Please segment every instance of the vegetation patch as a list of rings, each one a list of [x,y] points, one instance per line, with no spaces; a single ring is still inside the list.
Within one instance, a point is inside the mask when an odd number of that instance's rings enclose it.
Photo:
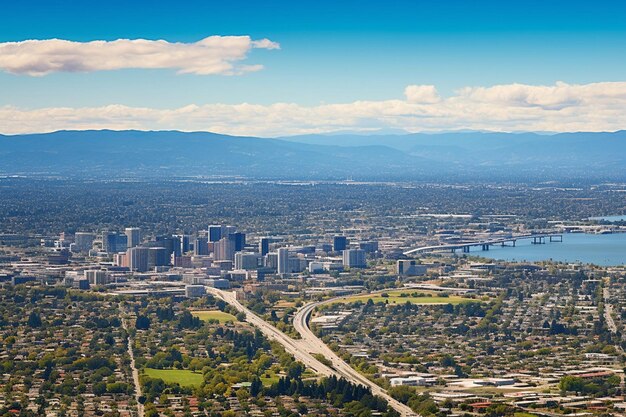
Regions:
[[[217,310],[197,310],[190,313],[195,317],[198,317],[200,320],[208,322],[208,321],[213,320],[217,321],[220,323],[224,323],[229,321],[232,322],[236,322],[237,318],[231,314],[227,313]]]
[[[459,304],[464,302],[475,301],[470,298],[427,291],[418,291],[406,289],[400,290],[392,290],[384,292],[372,294],[360,294],[337,301],[343,303],[351,303],[359,301],[366,302],[369,298],[375,303],[382,302],[392,304],[403,304],[407,302],[414,304]]]
[[[169,384],[173,383],[177,383],[181,386],[188,387],[200,386],[204,381],[202,373],[189,370],[167,369],[160,369],[144,368],[145,374],[151,378],[156,379],[160,379]]]

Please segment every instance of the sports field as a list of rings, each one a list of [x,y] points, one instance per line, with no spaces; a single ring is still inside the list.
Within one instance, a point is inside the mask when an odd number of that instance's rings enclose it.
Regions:
[[[145,374],[152,378],[161,379],[167,383],[177,383],[182,386],[199,386],[203,381],[203,376],[201,373],[188,370],[168,369],[160,369],[144,368]]]
[[[215,320],[219,321],[220,323],[224,323],[228,321],[235,322],[237,321],[236,317],[228,313],[223,312],[218,310],[198,310],[194,311],[190,311],[192,315],[199,318],[204,321]]]

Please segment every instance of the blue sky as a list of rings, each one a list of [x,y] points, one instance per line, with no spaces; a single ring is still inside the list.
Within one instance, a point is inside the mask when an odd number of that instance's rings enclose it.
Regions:
[[[192,43],[212,35],[246,35],[254,39],[269,39],[280,44],[280,50],[253,49],[243,62],[264,65],[262,70],[235,76],[180,74],[174,69],[123,69],[87,72],[57,72],[37,77],[0,72],[0,106],[13,106],[23,109],[67,107],[76,108],[115,105],[169,109],[190,105],[254,103],[261,105],[283,102],[309,106],[332,103],[349,103],[360,100],[377,101],[401,99],[407,85],[434,85],[442,98],[454,96],[459,89],[472,86],[487,87],[500,84],[553,85],[558,81],[574,84],[626,81],[626,1],[439,1],[239,1],[200,1],[196,2],[132,1],[83,2],[77,1],[23,1],[4,4],[0,19],[0,43],[55,38],[80,42],[137,38]]]

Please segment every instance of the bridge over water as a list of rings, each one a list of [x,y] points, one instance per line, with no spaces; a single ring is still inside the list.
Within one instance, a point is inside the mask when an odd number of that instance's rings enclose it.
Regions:
[[[533,233],[508,237],[498,238],[481,241],[467,242],[462,242],[453,244],[449,244],[425,246],[405,251],[404,254],[408,256],[416,254],[449,251],[453,253],[457,250],[461,250],[465,253],[469,253],[471,247],[480,247],[484,251],[488,251],[490,247],[495,245],[504,246],[509,246],[516,247],[516,240],[532,240],[532,244],[545,244],[546,241],[553,242],[562,242],[563,237],[562,233]]]

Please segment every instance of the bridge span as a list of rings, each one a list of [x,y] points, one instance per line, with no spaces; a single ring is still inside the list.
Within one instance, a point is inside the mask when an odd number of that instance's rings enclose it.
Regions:
[[[522,240],[531,239],[533,244],[545,244],[546,241],[553,242],[562,242],[563,237],[562,233],[536,233],[499,238],[481,241],[465,242],[461,242],[452,244],[448,244],[425,246],[413,249],[403,252],[404,255],[409,256],[414,254],[440,252],[445,251],[456,252],[456,250],[461,250],[465,253],[469,253],[471,247],[480,247],[484,251],[488,251],[490,246],[498,245],[503,246],[515,246],[517,240]]]

